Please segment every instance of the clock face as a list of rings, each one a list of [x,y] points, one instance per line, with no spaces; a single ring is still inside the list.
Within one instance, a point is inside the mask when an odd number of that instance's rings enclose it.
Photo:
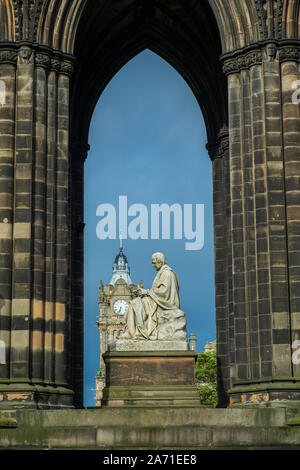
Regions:
[[[126,312],[128,308],[128,304],[125,300],[121,299],[118,299],[114,304],[113,308],[114,312],[120,315],[124,315]]]

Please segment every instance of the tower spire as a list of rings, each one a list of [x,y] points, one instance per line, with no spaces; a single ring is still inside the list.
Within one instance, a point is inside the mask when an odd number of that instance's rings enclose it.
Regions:
[[[113,267],[113,272],[110,284],[114,285],[116,281],[120,278],[124,279],[127,284],[128,285],[132,284],[132,282],[130,276],[130,268],[126,257],[123,251],[122,235],[120,232],[119,237],[119,252],[115,259]]]

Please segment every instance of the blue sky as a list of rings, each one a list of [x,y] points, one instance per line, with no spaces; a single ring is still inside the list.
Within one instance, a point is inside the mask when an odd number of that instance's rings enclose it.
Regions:
[[[204,204],[204,245],[202,249],[189,251],[185,249],[185,240],[174,240],[171,233],[171,240],[130,240],[124,240],[123,245],[131,270],[131,280],[137,284],[143,278],[145,288],[150,288],[155,275],[151,262],[151,254],[158,251],[164,252],[168,263],[177,273],[180,284],[181,308],[186,312],[188,332],[196,334],[198,352],[203,349],[206,342],[215,339],[214,276],[212,191],[212,167],[205,146],[207,141],[205,126],[200,108],[190,88],[180,75],[164,59],[146,49],[125,65],[112,79],[102,94],[95,109],[90,129],[89,142],[91,149],[85,164],[85,354],[85,377],[84,406],[94,406],[95,375],[99,367],[99,335],[96,325],[99,313],[98,306],[98,286],[101,279],[105,284],[110,282],[113,261],[118,252],[119,240],[100,240],[96,235],[96,227],[101,217],[95,215],[99,204],[108,203],[114,205],[118,214],[118,196],[127,196],[129,205],[136,203],[144,204],[150,213],[151,204],[190,204]]]

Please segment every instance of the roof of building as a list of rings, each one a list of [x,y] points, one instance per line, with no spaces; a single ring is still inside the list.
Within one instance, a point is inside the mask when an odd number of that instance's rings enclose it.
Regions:
[[[127,284],[128,285],[132,284],[132,282],[130,276],[130,269],[127,258],[124,253],[122,245],[120,245],[119,252],[116,257],[113,266],[113,272],[110,284],[115,285],[116,281],[121,278],[124,279]]]
[[[212,340],[214,341],[208,342],[206,343],[204,347],[204,352],[216,350],[216,340]]]

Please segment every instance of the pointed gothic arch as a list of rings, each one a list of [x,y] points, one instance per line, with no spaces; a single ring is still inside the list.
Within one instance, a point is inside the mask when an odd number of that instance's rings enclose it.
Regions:
[[[87,5],[78,24],[74,49],[78,64],[72,90],[71,109],[71,133],[81,141],[86,143],[91,115],[101,93],[107,84],[123,65],[140,52],[148,48],[159,55],[173,66],[184,78],[192,90],[202,110],[207,128],[208,140],[214,142],[219,131],[227,122],[227,99],[226,82],[219,59],[222,52],[218,28],[208,3],[196,12],[186,7],[182,7],[179,2],[174,12],[158,3],[156,7],[147,8],[138,3],[118,8],[108,24],[104,11],[111,15],[111,11],[106,7],[101,8]],[[73,109],[79,112],[74,113]]]
[[[0,277],[1,317],[1,339],[7,346],[7,362],[0,370],[0,390],[8,403],[13,384],[26,383],[25,395],[32,406],[80,406],[82,401],[83,219],[83,166],[88,150],[87,135],[93,108],[105,85],[128,59],[147,47],[162,56],[182,75],[193,91],[204,115],[208,137],[208,150],[213,162],[215,242],[217,339],[219,361],[219,385],[225,406],[228,391],[232,404],[298,399],[300,394],[299,365],[293,362],[292,343],[299,338],[300,295],[299,290],[299,186],[293,175],[298,167],[300,117],[291,101],[293,83],[299,79],[300,43],[300,9],[298,0],[135,0],[113,2],[86,0],[0,0],[0,73],[6,87],[5,103],[0,108],[0,152],[3,180],[0,213],[0,241],[5,260]],[[40,392],[47,386],[47,397]]]
[[[222,141],[226,140],[228,120],[226,78],[223,73],[219,58],[222,52],[222,46],[217,24],[209,4],[205,2],[201,8],[194,9],[185,1],[185,8],[181,2],[175,2],[174,12],[158,1],[156,8],[148,7],[141,2],[136,2],[112,11],[108,8],[87,4],[83,12],[77,28],[74,50],[77,61],[76,70],[71,90],[70,113],[70,124],[73,177],[71,186],[78,188],[78,177],[82,179],[84,161],[89,147],[87,142],[90,123],[94,109],[103,90],[116,73],[128,62],[143,50],[149,49],[159,55],[179,72],[191,89],[202,111],[207,131],[209,153],[213,156]],[[81,238],[75,230],[76,235],[73,240],[73,263],[83,271],[83,233]],[[77,190],[73,192],[72,210],[74,214],[73,220],[80,220],[83,227],[83,195]],[[84,278],[81,270],[76,273],[71,269],[74,274],[73,282],[76,287],[77,297],[83,287],[77,280]],[[223,384],[219,390],[225,389]]]

